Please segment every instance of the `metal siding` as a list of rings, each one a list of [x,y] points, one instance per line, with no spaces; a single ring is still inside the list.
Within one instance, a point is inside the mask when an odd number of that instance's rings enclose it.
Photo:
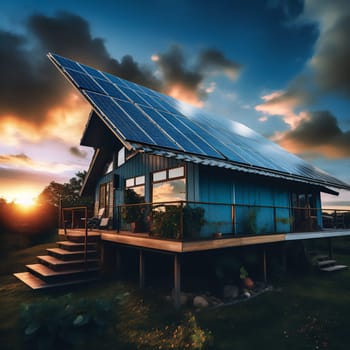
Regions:
[[[224,169],[217,169],[213,171],[209,168],[201,167],[199,182],[200,201],[208,202],[245,204],[247,206],[235,206],[235,217],[237,233],[247,233],[248,221],[255,220],[256,232],[250,232],[254,233],[275,232],[274,218],[276,215],[276,232],[289,232],[291,227],[290,220],[290,212],[289,208],[280,208],[275,211],[272,207],[277,206],[286,207],[290,207],[290,193],[281,186],[277,186],[272,184],[257,183],[253,180],[247,180],[248,182],[241,178],[237,178],[231,175]],[[211,234],[216,223],[223,221],[227,223],[226,225],[221,225],[222,231],[230,229],[228,222],[231,220],[232,214],[230,206],[212,206],[206,208],[205,218],[208,222],[201,232],[203,236],[209,235],[209,227],[212,226]],[[253,207],[255,206],[267,206],[271,208]]]
[[[234,182],[225,172],[219,171],[213,171],[212,168],[208,168],[200,167],[199,174],[199,188],[200,200],[201,202],[224,203],[233,203],[233,190]],[[201,236],[206,237],[211,235],[216,232],[227,233],[232,233],[232,205],[217,205],[213,204],[211,205],[203,205],[205,212],[205,217],[206,223],[201,231]]]
[[[173,158],[167,158],[141,153],[128,160],[122,165],[114,170],[113,172],[101,178],[96,187],[96,200],[98,200],[98,193],[99,185],[113,178],[113,175],[119,175],[119,188],[114,191],[114,199],[115,203],[114,210],[114,217],[116,217],[118,208],[116,206],[124,203],[124,185],[127,178],[145,175],[145,186],[146,202],[151,202],[151,173],[155,171],[179,166],[184,164],[180,161]]]

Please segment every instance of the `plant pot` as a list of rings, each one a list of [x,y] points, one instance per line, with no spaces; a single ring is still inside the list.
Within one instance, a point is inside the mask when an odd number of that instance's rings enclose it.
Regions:
[[[244,287],[246,287],[248,289],[252,289],[254,287],[254,283],[252,279],[248,277],[247,277],[243,279],[243,283]]]

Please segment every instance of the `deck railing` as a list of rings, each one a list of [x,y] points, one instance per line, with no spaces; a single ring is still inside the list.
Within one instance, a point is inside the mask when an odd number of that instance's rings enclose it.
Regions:
[[[59,223],[60,227],[63,227],[65,236],[67,236],[67,229],[84,228],[84,253],[85,269],[88,269],[87,260],[88,234],[88,207],[84,206],[77,206],[75,207],[62,207],[60,214],[59,212],[60,217],[60,221]]]
[[[273,206],[234,204],[206,202],[173,201],[158,203],[144,203],[121,205],[117,206],[116,225],[117,231],[140,233],[146,233],[155,238],[181,240],[192,240],[206,238],[215,238],[229,236],[235,236],[318,231],[324,228],[350,228],[350,210],[326,209],[305,207]]]

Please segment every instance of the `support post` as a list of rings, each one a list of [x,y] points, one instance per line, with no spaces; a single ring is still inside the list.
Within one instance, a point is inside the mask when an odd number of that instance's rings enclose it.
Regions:
[[[174,257],[174,304],[176,308],[179,308],[181,303],[180,304],[181,288],[181,265],[180,256],[179,254],[175,254]]]
[[[264,281],[265,282],[267,282],[267,269],[266,254],[266,249],[264,245],[263,250],[263,271],[264,277],[263,275]]]
[[[287,271],[287,242],[282,242],[282,261],[283,269],[284,271],[282,272],[286,273]]]
[[[145,274],[144,261],[144,254],[142,249],[140,249],[139,252],[139,285],[140,289],[143,289],[145,284],[145,279],[144,272]]]
[[[332,238],[330,238],[329,237],[328,242],[329,258],[332,259],[333,259],[333,249]]]
[[[121,275],[121,254],[120,247],[117,246],[115,249],[115,266],[116,276],[119,278]]]

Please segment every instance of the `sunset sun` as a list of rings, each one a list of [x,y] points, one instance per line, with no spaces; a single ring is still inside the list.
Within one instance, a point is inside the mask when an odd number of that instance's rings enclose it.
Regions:
[[[33,194],[29,193],[20,193],[22,194],[18,194],[14,199],[14,202],[22,207],[27,208],[33,207],[36,203],[36,198]]]

